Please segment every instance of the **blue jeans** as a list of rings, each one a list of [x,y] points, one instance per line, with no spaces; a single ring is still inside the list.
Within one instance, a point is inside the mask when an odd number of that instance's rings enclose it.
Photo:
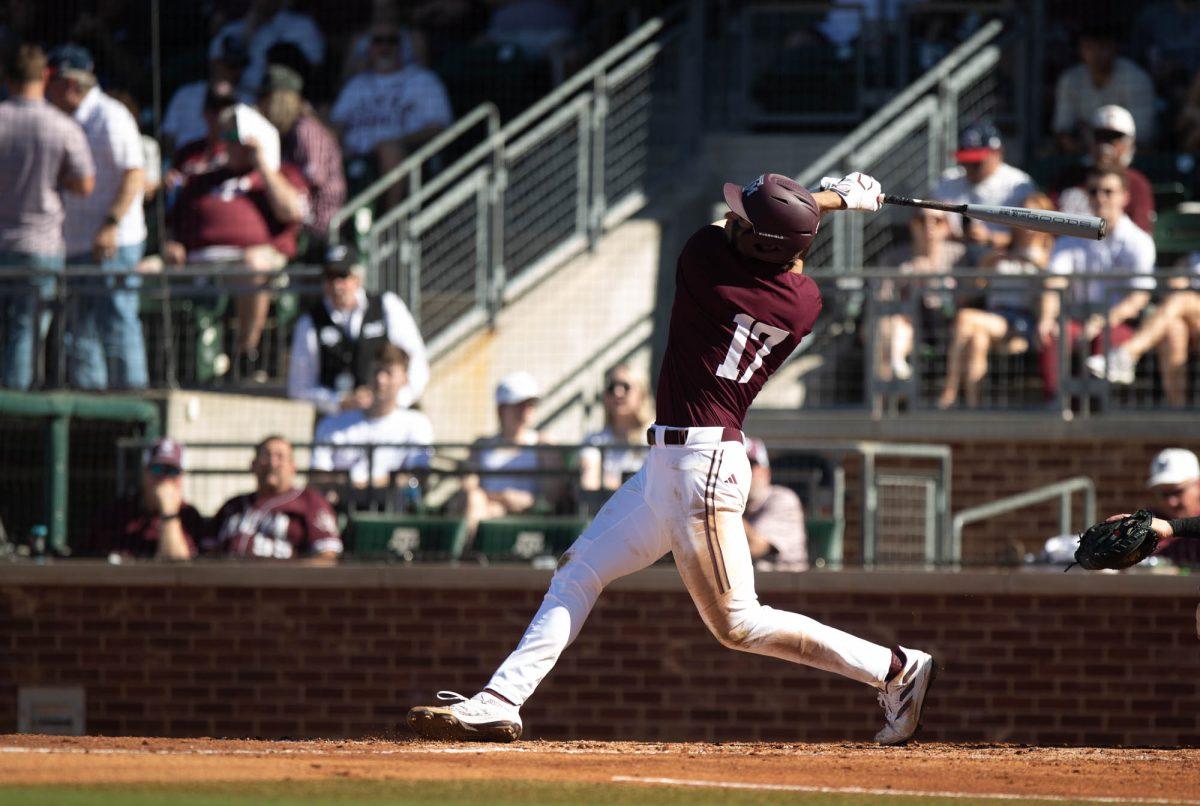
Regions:
[[[6,280],[0,283],[0,302],[5,313],[5,342],[3,356],[3,385],[11,389],[27,390],[32,384],[36,357],[48,331],[51,318],[49,304],[55,295],[56,277],[42,276],[36,279]],[[38,255],[26,253],[0,251],[0,268],[8,270],[24,268],[62,272],[65,257],[59,255]],[[39,313],[37,325],[35,337],[35,313]]]
[[[64,336],[71,386],[81,389],[100,390],[110,388],[139,389],[148,386],[145,342],[138,312],[141,277],[130,275],[108,278],[90,277],[71,280],[72,298]],[[106,271],[125,273],[134,270],[144,251],[144,243],[117,248],[115,256],[102,262],[99,267]],[[68,256],[67,265],[95,266],[95,261],[91,254]]]

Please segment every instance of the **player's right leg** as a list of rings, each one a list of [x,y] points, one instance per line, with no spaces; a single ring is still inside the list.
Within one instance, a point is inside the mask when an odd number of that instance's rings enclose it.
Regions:
[[[501,665],[481,693],[448,706],[424,706],[411,709],[407,721],[414,731],[427,738],[458,740],[513,741],[520,736],[523,728],[518,710],[552,669],[561,653],[574,640],[604,587],[614,580],[651,565],[670,550],[669,539],[644,499],[644,468],[613,494],[587,529],[563,557],[541,605],[515,649]],[[452,692],[442,692],[442,699],[457,698]]]

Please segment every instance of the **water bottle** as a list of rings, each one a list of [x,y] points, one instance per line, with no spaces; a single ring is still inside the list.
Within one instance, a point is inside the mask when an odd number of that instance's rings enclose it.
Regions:
[[[44,524],[36,524],[31,527],[29,542],[31,554],[38,564],[44,564],[47,546],[48,530]]]
[[[422,494],[419,481],[415,476],[409,476],[402,491],[403,510],[407,513],[412,514],[418,513],[421,509],[422,503]]]

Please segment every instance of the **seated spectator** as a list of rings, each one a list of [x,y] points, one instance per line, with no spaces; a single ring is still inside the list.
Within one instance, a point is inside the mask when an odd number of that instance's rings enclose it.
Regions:
[[[61,273],[65,263],[63,193],[88,196],[95,187],[95,170],[87,140],[78,124],[44,99],[48,66],[45,53],[35,45],[21,45],[3,60],[8,98],[0,103],[0,268],[44,273],[36,277],[19,276],[0,285],[5,332],[2,374],[5,387],[23,390],[30,388],[38,368],[38,357],[51,320],[45,305],[54,297],[56,284],[52,272]]]
[[[1029,174],[1004,162],[1003,144],[999,131],[990,123],[981,123],[969,127],[961,133],[955,157],[958,167],[947,172],[932,192],[932,198],[944,202],[1015,206],[1037,190]],[[1006,247],[1011,239],[1011,229],[1003,226],[970,219],[964,230],[963,218],[957,214],[949,214],[951,237],[965,245],[966,253],[960,264],[973,267],[991,250]]]
[[[317,426],[311,466],[314,471],[348,472],[351,484],[362,486],[390,487],[393,473],[422,469],[428,466],[428,451],[413,446],[430,445],[433,441],[433,431],[429,419],[421,412],[400,407],[397,403],[397,395],[407,384],[408,357],[404,350],[390,343],[384,343],[377,350],[372,364],[371,405],[365,409],[353,409],[326,417]],[[376,446],[368,454],[363,445]]]
[[[345,83],[355,76],[369,69],[369,58],[371,46],[371,32],[375,25],[392,25],[397,26],[399,33],[397,60],[402,67],[411,64],[429,66],[428,47],[425,36],[421,31],[401,25],[401,15],[397,7],[397,0],[372,0],[372,10],[370,22],[366,29],[352,36],[343,60],[342,75],[342,82]],[[410,16],[415,12],[409,3],[406,11]]]
[[[492,3],[493,9],[487,28],[487,37],[495,42],[517,46],[530,55],[538,58],[546,56],[554,49],[562,46],[569,41],[576,28],[576,19],[570,3],[559,0],[501,0]]]
[[[497,385],[495,395],[500,431],[494,436],[477,440],[468,463],[474,473],[464,478],[461,493],[450,505],[450,510],[464,514],[472,535],[481,520],[528,512],[538,506],[550,507],[557,496],[554,483],[536,472],[560,469],[555,454],[533,448],[544,443],[543,437],[533,426],[534,415],[540,394],[537,382],[528,372],[518,371],[504,376]]]
[[[773,484],[768,453],[764,442],[756,438],[747,438],[746,453],[751,469],[750,485],[743,519],[751,555],[760,570],[805,571],[808,567],[806,528],[802,503],[798,495],[789,487]]]
[[[321,32],[310,16],[290,10],[291,0],[252,0],[245,17],[229,23],[220,29],[210,46],[210,59],[217,58],[223,37],[236,36],[246,41],[249,57],[248,64],[241,77],[238,87],[243,94],[253,96],[262,84],[268,63],[267,53],[275,44],[287,42],[296,45],[303,53],[311,66],[322,65],[325,53],[325,43]]]
[[[1169,448],[1161,451],[1151,462],[1147,486],[1156,501],[1150,508],[1156,517],[1166,520],[1200,517],[1200,461],[1192,451],[1180,448]],[[1200,568],[1200,540],[1177,537],[1162,539],[1154,554],[1165,558],[1182,567]]]
[[[279,161],[278,132],[255,109],[238,103],[229,86],[211,88],[204,105],[208,136],[178,151],[171,173],[180,187],[167,219],[170,236],[164,246],[164,261],[170,265],[228,267],[260,272],[281,270],[297,252],[297,236],[307,213],[307,187],[297,167]],[[271,293],[261,290],[267,279],[239,279],[233,285],[242,292],[236,298],[238,333],[236,349],[237,377],[252,378],[260,371],[259,344],[269,314]]]
[[[295,487],[296,469],[292,445],[288,440],[278,435],[268,437],[258,444],[250,468],[257,481],[256,491],[232,498],[221,507],[215,519],[215,538],[206,543],[204,553],[236,558],[285,559],[303,558],[314,564],[333,564],[342,552],[343,547],[334,512],[323,496],[314,489]]]
[[[938,211],[922,210],[910,220],[911,256],[898,267],[901,272],[917,275],[946,275],[965,253],[963,244],[952,240],[948,216]],[[907,380],[912,374],[910,359],[914,347],[915,329],[911,317],[905,313],[893,313],[879,317],[879,352],[878,373],[882,380]],[[945,305],[941,288],[953,286],[953,279],[927,281],[922,283],[902,281],[890,282],[880,290],[883,300],[910,299],[919,294],[922,330],[926,333],[937,332],[943,327]]]
[[[1107,356],[1092,356],[1086,361],[1089,372],[1098,377],[1106,377],[1111,383],[1132,384],[1135,378],[1136,365],[1144,354],[1157,347],[1159,370],[1164,396],[1169,406],[1182,409],[1186,404],[1188,358],[1191,347],[1200,334],[1200,281],[1194,279],[1190,282],[1184,278],[1174,278],[1168,282],[1175,290],[1169,294],[1135,333],[1123,344],[1109,351]],[[1200,276],[1200,251],[1189,256],[1191,272]]]
[[[1091,354],[1099,354],[1104,348],[1104,332],[1107,327],[1111,346],[1120,346],[1132,336],[1134,322],[1149,301],[1156,254],[1153,238],[1134,224],[1123,211],[1128,204],[1124,175],[1118,171],[1095,168],[1089,173],[1087,189],[1093,213],[1107,221],[1107,236],[1098,241],[1063,236],[1056,241],[1050,258],[1049,269],[1052,274],[1074,276],[1081,279],[1113,273],[1145,274],[1144,279],[1079,282],[1071,282],[1066,291],[1068,332],[1065,336],[1072,345],[1081,340],[1091,343]],[[1068,286],[1065,281],[1049,280],[1043,296],[1038,328],[1041,347],[1040,364],[1046,399],[1057,397],[1059,376],[1060,296],[1057,290]]]
[[[143,456],[140,490],[116,501],[95,518],[93,531],[81,545],[73,546],[73,555],[87,557],[108,557],[114,554],[127,557],[173,560],[187,560],[196,556],[197,546],[210,536],[210,524],[192,505],[185,502],[183,490],[184,472],[184,446],[172,438],[159,439]]]
[[[647,454],[647,430],[653,418],[650,412],[650,400],[646,384],[636,376],[628,365],[622,364],[611,369],[606,379],[603,397],[605,424],[601,430],[586,434],[583,444],[597,450],[585,450],[580,456],[582,485],[587,490],[617,490],[627,477],[641,469]]]
[[[1003,276],[1040,274],[1046,270],[1054,240],[1051,235],[1017,227],[1009,245],[984,257],[980,268],[996,273],[997,277],[988,281],[984,297],[984,308],[962,307],[956,314],[952,339],[948,348],[946,382],[938,402],[939,409],[951,408],[957,403],[960,384],[968,407],[975,408],[980,404],[980,385],[987,372],[988,353],[1000,347],[1010,354],[1025,353],[1034,337],[1036,329],[1034,285],[1024,280],[1004,282]],[[1035,193],[1023,201],[1022,206],[1029,209],[1053,210],[1054,206],[1045,194]]]
[[[397,391],[397,406],[408,408],[420,398],[430,377],[425,345],[411,314],[395,293],[369,294],[363,289],[365,266],[352,246],[334,245],[327,250],[323,267],[323,295],[297,322],[293,335],[288,378],[288,396],[308,400],[323,414],[367,408],[374,404],[374,396],[367,387],[373,382],[370,372],[372,359],[384,344],[391,343],[404,350],[409,359],[406,369],[407,383]]]
[[[330,119],[341,135],[351,193],[360,191],[377,178],[402,162],[408,155],[447,127],[453,119],[449,100],[441,81],[435,73],[415,63],[404,64],[400,54],[401,30],[394,24],[381,23],[373,26],[368,60],[369,70],[352,77],[338,96],[330,114]],[[394,193],[389,203],[397,203],[400,197]]]
[[[237,91],[243,73],[249,62],[249,54],[244,40],[237,36],[218,37],[210,51],[208,79],[190,82],[179,87],[171,98],[165,111],[161,127],[163,153],[171,158],[179,148],[205,138],[208,134],[205,112],[205,100],[211,87],[227,85],[234,88],[239,102],[250,103],[254,100],[251,94]]]
[[[1123,171],[1128,188],[1129,204],[1125,211],[1132,221],[1146,231],[1153,234],[1155,207],[1153,191],[1150,182],[1144,174],[1130,166],[1134,155],[1136,126],[1132,115],[1121,106],[1109,105],[1095,109],[1088,134],[1089,152],[1085,161],[1069,167],[1054,181],[1051,196],[1061,211],[1077,214],[1090,214],[1090,203],[1085,190],[1089,168],[1094,167]]]
[[[1108,26],[1091,26],[1083,29],[1079,36],[1080,63],[1064,71],[1057,80],[1052,128],[1062,151],[1070,154],[1081,153],[1085,146],[1084,133],[1098,108],[1108,105],[1117,105],[1129,110],[1136,123],[1138,143],[1151,143],[1154,135],[1155,91],[1150,76],[1133,62],[1117,55],[1118,47],[1116,33]]]
[[[123,104],[103,92],[98,85],[91,54],[79,45],[69,44],[54,49],[47,58],[53,75],[47,85],[47,98],[62,111],[73,116],[85,133],[96,170],[95,189],[89,197],[64,198],[64,227],[68,266],[95,268],[125,276],[118,279],[80,278],[70,282],[80,292],[69,313],[70,325],[65,336],[69,353],[68,378],[74,387],[92,390],[145,388],[148,382],[147,358],[139,311],[139,277],[131,274],[144,254],[147,231],[143,208],[144,152],[136,121]]]
[[[305,253],[323,257],[330,220],[346,201],[346,183],[343,171],[341,151],[335,136],[320,121],[303,97],[303,80],[299,73],[285,65],[269,65],[259,97],[259,109],[280,133],[281,160],[297,167],[306,181],[311,213],[304,226],[308,241]]]

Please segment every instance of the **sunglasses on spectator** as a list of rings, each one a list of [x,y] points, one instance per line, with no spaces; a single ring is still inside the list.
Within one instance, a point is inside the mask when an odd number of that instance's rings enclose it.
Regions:
[[[346,279],[353,273],[349,271],[324,271],[322,274],[323,279],[328,282],[332,282],[341,279]]]
[[[180,468],[172,465],[160,464],[151,464],[147,467],[151,475],[158,477],[172,478],[180,476],[183,472]]]
[[[1154,494],[1161,499],[1167,499],[1184,495],[1188,490],[1190,485],[1184,485],[1178,487],[1154,490]]]
[[[632,389],[632,385],[630,383],[623,381],[610,381],[605,388],[605,393],[610,395],[615,394],[618,390],[624,393],[628,393]]]
[[[1120,188],[1089,186],[1086,191],[1089,196],[1098,196],[1102,195],[1107,196],[1115,195],[1120,192]]]
[[[1125,134],[1119,131],[1106,129],[1098,129],[1093,131],[1093,138],[1096,143],[1109,143],[1126,138]]]

